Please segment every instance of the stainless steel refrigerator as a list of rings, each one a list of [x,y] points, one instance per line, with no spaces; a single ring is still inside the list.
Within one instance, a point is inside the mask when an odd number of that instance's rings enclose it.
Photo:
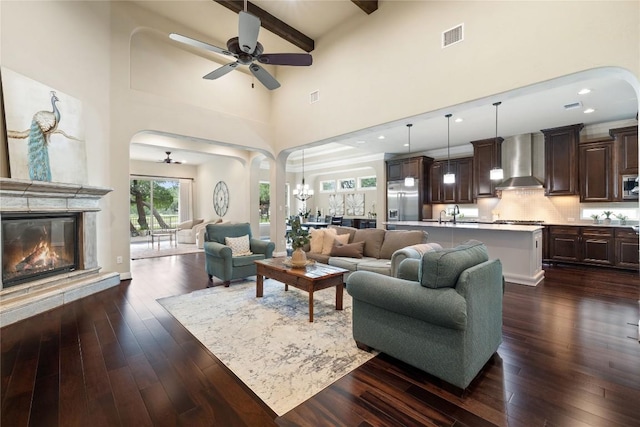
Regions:
[[[387,218],[388,221],[418,221],[420,217],[420,213],[421,207],[419,203],[419,192],[420,184],[419,180],[415,180],[414,185],[410,187],[404,186],[404,179],[397,181],[391,181],[387,183],[387,207],[388,211]]]

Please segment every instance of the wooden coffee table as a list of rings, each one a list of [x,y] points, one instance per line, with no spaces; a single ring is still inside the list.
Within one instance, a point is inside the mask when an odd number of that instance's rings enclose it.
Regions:
[[[305,268],[293,268],[283,265],[284,258],[271,258],[269,259],[255,261],[257,268],[256,297],[263,297],[263,281],[265,277],[274,279],[285,284],[285,291],[287,291],[289,285],[308,292],[309,296],[309,322],[313,322],[313,296],[314,292],[320,290],[336,286],[336,310],[343,310],[343,302],[344,274],[349,271],[342,268],[330,266],[325,264],[316,263]]]

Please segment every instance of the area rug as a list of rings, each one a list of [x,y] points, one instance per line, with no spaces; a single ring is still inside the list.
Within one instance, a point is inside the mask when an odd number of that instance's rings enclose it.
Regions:
[[[157,249],[157,245],[151,246],[147,243],[132,243],[130,246],[130,255],[132,260],[150,258],[185,254],[201,252],[204,250],[199,248],[194,244],[180,244],[176,247],[170,246],[168,242],[162,242],[160,250]]]
[[[285,293],[283,284],[267,278],[264,283],[264,297],[256,298],[256,281],[233,282],[229,288],[217,287],[194,292],[180,296],[158,299],[160,303],[278,415],[282,415],[376,355],[358,349],[352,337],[351,323],[352,311],[352,298],[344,291],[343,311],[335,311],[335,289],[331,288],[314,293],[314,323],[309,322],[308,293],[291,287]]]

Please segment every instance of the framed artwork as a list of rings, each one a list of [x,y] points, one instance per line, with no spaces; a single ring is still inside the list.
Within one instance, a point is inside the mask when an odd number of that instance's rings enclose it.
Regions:
[[[2,67],[2,89],[4,100],[5,122],[7,130],[9,165],[12,178],[40,181],[81,184],[87,184],[87,165],[82,112],[82,104],[79,100],[4,67]]]
[[[344,200],[342,195],[333,194],[329,196],[329,214],[332,216],[344,216]]]
[[[324,181],[320,181],[320,192],[326,193],[331,192],[335,192],[336,190],[336,181],[334,180],[326,180]]]
[[[338,191],[354,191],[356,188],[356,182],[355,178],[348,178],[344,179],[339,179],[338,182]]]
[[[361,190],[376,190],[377,188],[377,180],[376,176],[367,176],[365,177],[359,177],[358,180],[358,189]]]
[[[351,194],[346,194],[345,199],[346,215],[353,216],[360,216],[364,215],[365,205],[365,197],[363,193],[355,193]]]

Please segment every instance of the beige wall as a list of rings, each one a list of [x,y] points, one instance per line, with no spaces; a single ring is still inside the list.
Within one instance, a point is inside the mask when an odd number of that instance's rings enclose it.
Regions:
[[[640,68],[640,1],[516,1],[384,1],[375,13],[343,23],[328,35],[316,41],[313,66],[303,72],[283,66],[278,75],[285,83],[274,95],[274,122],[278,150],[328,138],[421,113],[429,112],[577,72],[603,66],[616,66],[631,71],[638,79]],[[465,41],[444,49],[440,48],[440,33],[461,23],[465,23]],[[320,90],[320,102],[308,104],[309,92]]]

